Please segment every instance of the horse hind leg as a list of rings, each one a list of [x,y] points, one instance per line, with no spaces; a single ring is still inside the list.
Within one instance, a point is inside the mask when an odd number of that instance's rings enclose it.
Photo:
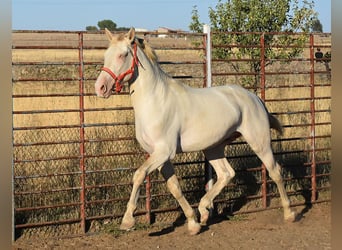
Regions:
[[[286,192],[281,174],[281,166],[275,161],[273,153],[271,147],[270,140],[261,139],[265,143],[259,143],[260,139],[260,134],[255,133],[255,130],[253,134],[244,135],[244,137],[247,142],[263,163],[268,171],[271,179],[276,183],[279,193],[281,200],[282,205],[284,212],[284,219],[288,221],[295,221],[296,217],[295,212],[291,208],[289,199]],[[268,133],[266,136],[271,137]]]
[[[296,215],[294,211],[290,208],[290,202],[286,192],[281,174],[281,167],[274,159],[273,153],[270,149],[263,154],[259,154],[259,157],[263,162],[269,173],[270,178],[276,183],[280,196],[282,205],[284,210],[284,219],[288,221],[295,221],[296,217]]]

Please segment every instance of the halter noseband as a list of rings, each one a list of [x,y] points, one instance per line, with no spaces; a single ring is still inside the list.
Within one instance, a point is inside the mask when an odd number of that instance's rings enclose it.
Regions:
[[[133,52],[133,58],[131,67],[125,72],[122,73],[118,76],[116,76],[114,72],[110,69],[106,67],[102,67],[101,70],[106,72],[114,79],[115,83],[115,91],[118,93],[120,93],[123,87],[122,81],[127,75],[131,74],[130,80],[132,79],[134,75],[135,67],[136,66],[140,63],[139,62],[137,55],[137,45],[138,44],[134,43]],[[113,87],[114,89],[114,86]]]

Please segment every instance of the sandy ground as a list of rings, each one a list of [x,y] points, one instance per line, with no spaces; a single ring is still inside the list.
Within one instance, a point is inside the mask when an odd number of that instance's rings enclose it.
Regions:
[[[299,215],[299,221],[292,223],[284,222],[282,218],[282,210],[278,209],[243,215],[237,215],[231,218],[223,217],[212,218],[208,226],[202,228],[200,234],[193,236],[188,235],[187,229],[183,222],[177,222],[170,224],[161,224],[140,228],[130,232],[125,232],[109,231],[81,236],[64,237],[56,238],[33,237],[29,239],[18,239],[13,245],[13,249],[249,249],[284,249],[288,250],[293,249],[308,249],[313,250],[318,249],[322,250],[331,249],[331,203],[321,203],[309,208],[302,206],[295,208]]]

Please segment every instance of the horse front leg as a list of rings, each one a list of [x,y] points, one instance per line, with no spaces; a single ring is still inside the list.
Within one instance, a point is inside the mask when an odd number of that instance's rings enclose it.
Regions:
[[[133,216],[134,212],[136,209],[140,191],[140,187],[143,182],[148,174],[159,167],[163,165],[164,162],[168,160],[169,156],[164,154],[153,153],[135,172],[133,178],[133,186],[129,200],[127,204],[127,207],[120,226],[120,230],[129,230],[133,228],[135,224],[135,220]]]
[[[160,170],[160,171],[164,178],[167,182],[167,186],[169,190],[181,207],[187,219],[188,225],[188,230],[190,235],[195,235],[199,233],[201,228],[200,224],[197,222],[196,215],[193,209],[185,198],[180,186],[178,179],[174,172],[174,168],[169,160],[164,165]]]
[[[139,168],[134,174],[133,179],[133,186],[130,197],[129,201],[128,201],[126,210],[121,223],[120,228],[122,230],[127,230],[127,231],[133,228],[135,224],[135,220],[133,216],[134,211],[136,210],[137,202],[139,197],[140,191],[140,186],[143,182],[146,176],[146,172]]]
[[[200,221],[201,225],[206,225],[207,221],[209,217],[209,213],[208,209],[213,207],[213,200],[229,182],[235,175],[235,172],[231,166],[228,162],[226,158],[220,158],[222,159],[209,160],[209,162],[213,167],[217,175],[217,180],[211,189],[202,197],[198,207],[198,209],[201,215],[201,217]]]

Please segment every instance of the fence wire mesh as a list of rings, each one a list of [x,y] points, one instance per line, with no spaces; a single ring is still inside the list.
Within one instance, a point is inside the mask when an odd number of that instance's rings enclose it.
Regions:
[[[80,32],[30,32],[18,31],[13,33],[13,153],[14,219],[16,236],[42,232],[45,236],[72,234],[101,230],[101,224],[108,220],[116,224],[124,212],[131,188],[132,177],[135,170],[147,157],[135,139],[134,114],[130,102],[127,88],[121,94],[104,101],[93,94],[94,82],[102,65],[103,55],[107,42],[104,34]],[[284,126],[284,136],[272,135],[272,145],[277,159],[282,166],[286,189],[294,205],[330,199],[331,148],[330,86],[330,64],[314,61],[309,52],[318,47],[330,52],[330,35],[316,35],[312,43],[307,43],[301,56],[285,63],[280,61],[273,63],[264,73],[264,86],[245,85],[264,99],[268,109],[280,119]],[[279,206],[278,195],[275,185],[263,172],[262,164],[243,140],[239,139],[226,149],[227,158],[236,171],[236,177],[215,200],[216,213],[234,213],[255,211]],[[166,38],[158,38],[157,34],[151,33],[144,36],[156,51],[162,68],[172,76],[193,87],[204,87],[206,80],[203,34],[180,33]],[[137,212],[143,222],[147,213],[148,222],[174,220],[182,214],[175,199],[170,195],[160,174],[152,173],[142,189]],[[184,195],[195,208],[206,191],[206,174],[207,164],[202,152],[178,154],[173,161]],[[247,59],[218,59],[214,57],[212,61],[213,86],[234,83],[245,84],[246,76],[254,75],[249,72],[235,72],[236,68],[243,68]],[[223,45],[213,43],[211,47],[221,49]],[[260,49],[260,44],[255,44],[255,49]]]

